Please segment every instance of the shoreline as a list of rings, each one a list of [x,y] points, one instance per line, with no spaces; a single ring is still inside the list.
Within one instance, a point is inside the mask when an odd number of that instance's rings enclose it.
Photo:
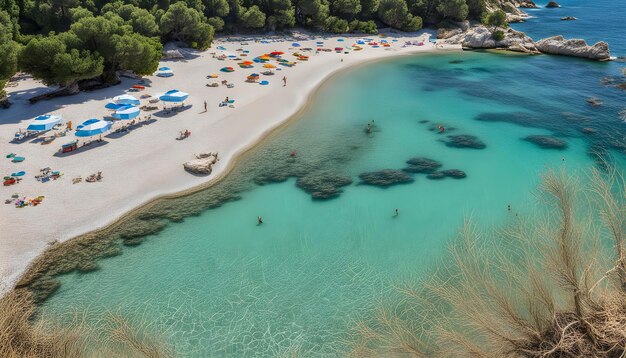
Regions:
[[[128,217],[160,200],[182,197],[205,189],[215,184],[228,175],[241,158],[256,147],[260,143],[270,138],[292,122],[308,109],[314,98],[321,88],[340,72],[354,69],[373,63],[400,57],[421,54],[435,54],[439,52],[460,51],[460,48],[450,47],[444,49],[436,48],[426,40],[426,46],[392,51],[380,49],[380,54],[370,56],[360,57],[361,54],[352,53],[345,58],[351,60],[334,67],[309,84],[310,88],[300,91],[297,101],[291,104],[288,113],[273,121],[259,131],[254,132],[247,141],[243,140],[239,141],[236,148],[219,162],[211,176],[198,178],[189,175],[180,168],[179,172],[184,173],[188,179],[175,190],[162,189],[154,191],[144,200],[140,199],[132,200],[110,212],[106,216],[98,225],[94,225],[89,228],[84,226],[64,231],[64,236],[53,236],[55,242],[64,242],[93,233],[101,233],[122,222]],[[4,272],[0,276],[4,282],[0,289],[0,295],[8,292],[34,262],[47,250],[51,247],[45,240],[39,240],[38,249],[27,252],[23,252],[20,258],[9,260],[0,260],[10,267],[6,275],[7,267],[0,267]],[[273,43],[269,46],[284,46],[292,40],[288,39],[277,43]],[[235,117],[237,112],[245,110],[245,105],[236,109],[232,115],[225,117]],[[309,63],[302,63],[297,66],[307,67]],[[415,40],[416,35],[407,38]],[[25,208],[24,210],[31,210],[39,208]],[[161,119],[158,121],[168,121],[171,119]],[[205,148],[210,151],[218,148]],[[340,37],[350,39],[349,35]],[[425,32],[419,36],[428,36]],[[218,43],[223,43],[222,39],[218,39]],[[340,36],[333,36],[334,41]],[[190,148],[189,154],[195,152]],[[65,178],[64,184],[69,184]],[[205,55],[212,49],[203,53]],[[369,49],[371,54],[374,49]],[[253,105],[249,103],[248,108]]]

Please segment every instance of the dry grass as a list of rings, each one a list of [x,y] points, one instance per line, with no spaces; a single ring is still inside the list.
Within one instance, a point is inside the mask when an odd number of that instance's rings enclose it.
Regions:
[[[626,188],[624,179],[613,171],[607,174],[593,171],[589,185],[584,186],[575,178],[562,173],[550,172],[543,177],[539,198],[547,208],[531,220],[518,219],[511,225],[488,236],[468,222],[464,227],[457,242],[451,246],[449,257],[432,276],[423,282],[397,286],[397,295],[389,299],[372,319],[355,325],[355,342],[349,356],[357,357],[401,356],[406,357],[626,357]]]
[[[40,357],[58,358],[56,357],[144,357],[151,358],[170,357],[174,354],[165,344],[158,341],[144,322],[132,326],[129,321],[118,315],[106,314],[101,322],[94,324],[86,324],[85,315],[79,314],[75,315],[69,323],[55,324],[45,319],[34,319],[36,312],[36,307],[30,295],[13,291],[0,299],[0,357],[7,358]]]

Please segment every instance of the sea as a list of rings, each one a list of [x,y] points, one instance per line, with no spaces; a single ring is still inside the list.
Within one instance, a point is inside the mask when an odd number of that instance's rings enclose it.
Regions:
[[[182,357],[274,357],[297,352],[299,356],[324,357],[342,356],[349,347],[349,332],[356,322],[375,312],[378,303],[401,281],[426,279],[447,256],[447,248],[468,220],[487,231],[536,212],[540,177],[552,169],[583,176],[592,168],[603,168],[608,160],[623,171],[626,167],[626,92],[615,87],[616,81],[623,80],[624,61],[598,62],[560,56],[532,56],[484,51],[418,55],[388,60],[342,72],[324,84],[305,113],[272,135],[238,161],[232,172],[216,185],[192,195],[156,203],[124,226],[153,227],[149,235],[120,244],[123,254],[98,261],[98,271],[62,275],[60,289],[40,306],[43,316],[67,321],[76,312],[84,312],[87,321],[97,322],[108,311],[148,324]],[[556,35],[609,43],[613,57],[626,56],[626,39],[622,27],[626,17],[626,8],[619,0],[561,0],[559,9],[529,9],[529,21],[511,26],[537,39]],[[590,97],[603,102],[598,107],[588,104]],[[575,16],[577,21],[560,21],[563,16]],[[122,229],[117,234],[121,243],[127,238]]]

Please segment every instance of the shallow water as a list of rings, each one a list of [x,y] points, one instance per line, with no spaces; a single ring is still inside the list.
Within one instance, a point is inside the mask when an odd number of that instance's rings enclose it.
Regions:
[[[198,194],[166,202],[142,215],[143,219],[168,224],[137,247],[125,249],[122,255],[100,261],[100,270],[93,273],[63,275],[61,289],[43,305],[45,314],[57,315],[86,308],[93,314],[112,308],[153,322],[183,356],[273,356],[297,350],[303,356],[335,356],[345,349],[344,340],[351,321],[367,313],[389,289],[389,283],[411,276],[423,277],[443,255],[446,246],[469,215],[483,226],[498,225],[529,211],[540,174],[549,168],[566,167],[573,172],[594,166],[599,155],[613,154],[623,169],[626,126],[619,118],[624,92],[601,84],[601,77],[618,75],[618,66],[558,57],[529,57],[467,52],[447,55],[418,56],[379,63],[340,74],[322,89],[308,112],[299,120],[279,132],[242,160],[223,182]],[[406,167],[405,160],[422,156],[440,161],[445,169],[460,169],[468,173],[465,179],[428,180],[424,174],[414,174],[415,182],[384,188],[359,184],[359,173]],[[348,175],[353,181],[335,200],[318,201],[296,186],[296,177],[309,177],[322,174]],[[543,149],[520,139],[533,134],[554,134],[569,144],[566,150]],[[448,135],[474,135],[487,145],[485,149],[451,148],[441,142]],[[281,183],[258,185],[262,178],[277,178],[292,175]],[[604,106],[592,108],[585,101],[590,96],[602,98]],[[443,135],[433,129],[438,123],[448,128]],[[373,119],[374,131],[368,135],[364,128]],[[596,134],[582,134],[581,128],[594,128]],[[177,220],[186,215],[183,223],[167,222],[167,217]],[[256,216],[261,215],[265,223],[257,225]],[[289,157],[292,150],[298,151],[295,160]]]

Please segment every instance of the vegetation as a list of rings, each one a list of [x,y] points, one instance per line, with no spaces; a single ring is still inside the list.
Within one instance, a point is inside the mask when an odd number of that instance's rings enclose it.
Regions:
[[[58,325],[44,319],[34,320],[36,311],[32,300],[26,292],[11,292],[0,299],[0,356],[6,358],[39,357],[59,358],[64,357],[99,356],[108,357],[147,357],[156,358],[173,356],[172,352],[166,347],[148,334],[151,330],[146,324],[132,325],[127,320],[116,314],[108,314],[104,315],[97,328],[85,324],[80,314],[76,315],[70,324]]]
[[[116,0],[111,2],[104,0],[0,0],[0,92],[7,80],[19,70],[27,71],[48,84],[58,84],[76,91],[82,80],[95,79],[104,84],[117,82],[116,71],[121,69],[133,71],[140,75],[152,73],[158,65],[163,42],[173,40],[185,42],[188,46],[202,50],[209,47],[216,31],[244,31],[283,30],[297,26],[336,33],[354,32],[377,33],[377,26],[388,26],[405,31],[419,30],[425,21],[432,23],[483,18],[487,0],[167,0]]]
[[[486,236],[470,224],[466,225],[458,242],[451,247],[449,259],[425,282],[419,284],[411,283],[398,287],[397,294],[384,303],[373,319],[356,325],[356,343],[350,355],[361,357],[391,356],[442,357],[623,357],[626,351],[626,199],[626,181],[612,172],[608,177],[595,170],[584,188],[577,179],[564,174],[551,172],[544,177],[539,199],[548,206],[536,220],[520,219],[495,235]]]

